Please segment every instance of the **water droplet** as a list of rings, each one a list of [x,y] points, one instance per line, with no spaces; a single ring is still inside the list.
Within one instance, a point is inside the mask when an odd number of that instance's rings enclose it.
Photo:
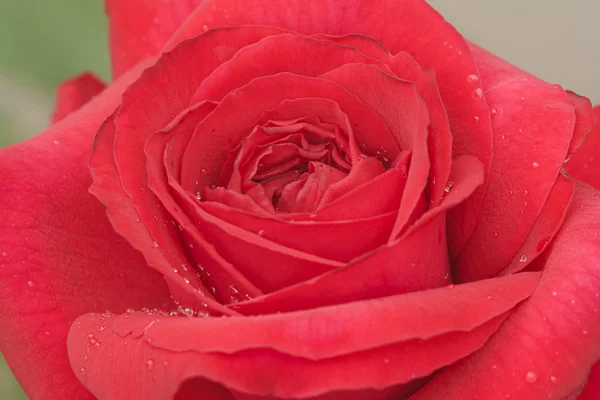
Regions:
[[[189,279],[185,278],[184,277],[184,281],[186,284],[190,284],[190,283]]]
[[[176,273],[178,273],[178,269],[177,268],[173,268],[173,272]]]
[[[478,81],[479,78],[478,75],[474,74],[471,74],[467,76],[467,82],[473,82]]]
[[[524,263],[528,261],[528,257],[526,255],[522,255],[519,260],[519,262]]]
[[[447,286],[449,289],[452,289],[456,286],[453,284],[451,284]]]
[[[131,314],[135,312],[136,311],[132,308],[128,308],[126,311],[127,314]]]
[[[183,264],[181,264],[182,269],[183,271],[187,271],[188,269],[185,263]]]
[[[208,31],[209,27],[207,25],[203,25],[203,27],[202,27],[204,31]]]
[[[573,298],[571,301],[571,304],[575,304],[576,302],[575,298],[574,300]]]
[[[80,370],[81,374],[84,375],[86,374],[86,369],[85,367],[81,367]]]
[[[100,332],[102,332],[108,328],[105,326],[101,326],[99,329]]]
[[[493,235],[496,239],[499,235],[499,233],[498,232],[494,232]]]
[[[589,334],[588,333],[588,331],[584,329],[583,331],[582,329],[582,334],[585,335]]]
[[[492,108],[491,111],[491,115],[497,115],[498,113],[496,109],[494,108]]]
[[[493,296],[489,295],[485,298],[488,300],[492,300],[493,298]]]
[[[384,358],[383,361],[386,365],[387,364],[391,361],[387,358]]]
[[[528,383],[535,383],[537,380],[537,376],[534,372],[530,371],[526,373],[525,378]]]
[[[35,286],[35,283],[32,281],[28,281],[27,284],[28,287],[31,288]]]
[[[197,194],[195,195],[197,200],[200,201],[202,200],[201,194],[199,191],[195,193]]]
[[[239,293],[239,289],[234,285],[230,285],[229,287],[230,291],[234,294],[238,294]]]
[[[535,160],[532,164],[533,168],[538,168],[540,165],[540,163],[536,161]]]
[[[3,253],[0,253],[3,257],[7,257],[7,253],[5,252],[1,252]]]
[[[169,362],[165,360],[166,361],[162,361],[164,362],[162,363],[164,367],[167,367],[169,364]]]
[[[263,236],[265,232],[264,230],[259,230],[257,234],[260,236]]]
[[[555,291],[554,291],[551,293],[553,297],[559,296],[557,295],[559,294]]]
[[[155,241],[152,242],[152,247],[154,248],[158,248],[158,243]]]
[[[473,97],[477,99],[482,98],[483,96],[483,90],[480,88],[478,88],[473,91]]]
[[[554,376],[550,376],[549,380],[550,380],[551,383],[555,383],[557,382],[557,378]]]
[[[449,181],[447,186],[445,187],[444,191],[447,193],[449,193],[453,186],[454,186],[454,182],[453,181]]]
[[[147,359],[145,363],[148,370],[152,370],[152,369],[154,365],[154,360],[150,359]]]

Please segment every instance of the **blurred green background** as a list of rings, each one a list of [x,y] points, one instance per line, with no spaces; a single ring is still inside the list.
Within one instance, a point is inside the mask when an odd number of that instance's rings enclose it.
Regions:
[[[107,82],[109,78],[108,51],[106,41],[106,23],[101,0],[0,0],[0,148],[36,134],[47,126],[53,105],[55,87],[64,80],[83,71],[94,71]],[[600,13],[600,1],[580,0],[539,2],[541,0],[505,0],[501,2],[488,0],[427,0],[435,7],[467,37],[502,57],[548,81],[555,82],[589,97],[596,102],[600,102],[600,27],[597,23],[597,17]],[[0,356],[0,400],[20,400],[27,399]]]

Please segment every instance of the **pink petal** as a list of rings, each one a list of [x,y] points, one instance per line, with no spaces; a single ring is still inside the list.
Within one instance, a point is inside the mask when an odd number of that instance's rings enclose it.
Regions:
[[[572,176],[597,188],[600,188],[600,124],[596,122],[594,127],[583,143],[566,165],[566,169]],[[600,107],[595,107],[593,111],[596,121],[600,120]]]
[[[66,350],[66,338],[70,325],[81,314],[109,309],[120,313],[130,307],[171,307],[168,291],[161,276],[148,268],[142,256],[115,232],[106,218],[104,207],[87,192],[91,181],[87,165],[93,139],[103,120],[117,107],[121,93],[137,76],[144,67],[140,66],[120,79],[89,103],[37,136],[25,142],[0,150],[0,174],[3,180],[0,192],[0,288],[0,348],[13,372],[31,398],[61,398],[92,399],[91,395],[79,382],[70,368]]]
[[[104,90],[105,84],[94,75],[88,73],[79,75],[64,82],[58,87],[57,92],[55,109],[52,116],[52,123],[58,122],[84,105]]]
[[[113,75],[116,78],[139,62],[149,57],[158,55],[162,47],[188,16],[201,4],[202,0],[105,0],[109,23],[110,44]]]
[[[161,399],[172,397],[182,382],[191,377],[201,377],[241,393],[287,398],[309,397],[341,390],[381,389],[415,380],[478,349],[505,318],[506,313],[531,293],[538,279],[538,273],[513,276],[448,288],[301,312],[258,317],[200,318],[171,317],[142,313],[126,314],[117,318],[87,315],[80,318],[70,331],[68,350],[73,367],[82,381],[97,397],[118,399],[135,398]],[[101,344],[98,349],[90,345],[89,334]],[[371,329],[374,324],[382,329]]]
[[[215,0],[198,8],[164,47],[168,50],[181,41],[195,36],[203,31],[217,26],[246,23],[279,26],[305,34],[321,34],[338,35],[359,34],[376,39],[393,54],[403,51],[412,55],[421,67],[434,70],[438,81],[441,97],[446,107],[453,137],[454,155],[473,154],[483,163],[487,183],[491,163],[492,135],[489,109],[483,96],[478,96],[480,88],[478,69],[464,40],[457,31],[424,1],[404,0],[358,0],[342,3],[335,1],[313,1],[307,6],[306,0],[287,0],[284,5],[275,0]],[[462,249],[474,230],[485,190],[484,186],[463,204],[450,213],[451,225],[459,227],[451,237],[454,252]]]
[[[584,383],[589,370],[600,359],[600,296],[599,245],[597,233],[600,228],[599,192],[578,183],[570,211],[560,232],[548,249],[548,253],[541,279],[533,295],[514,312],[484,348],[470,357],[442,371],[410,400],[483,398],[487,400],[505,399],[507,394],[512,398],[522,400],[537,400],[541,398],[552,398],[561,399],[578,390]]]
[[[497,112],[492,121],[494,130],[494,157],[489,184],[476,229],[468,244],[454,260],[456,276],[459,281],[476,280],[496,275],[511,261],[526,239],[535,221],[538,217],[556,180],[570,144],[575,124],[575,111],[568,95],[559,87],[544,82],[477,47],[471,48],[479,65],[484,93],[490,107]],[[503,246],[497,246],[498,236],[503,236]],[[456,232],[449,230],[449,238]]]

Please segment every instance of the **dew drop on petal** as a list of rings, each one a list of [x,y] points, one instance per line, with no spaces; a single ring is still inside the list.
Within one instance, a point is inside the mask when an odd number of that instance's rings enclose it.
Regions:
[[[154,360],[150,359],[147,359],[145,363],[148,370],[152,370],[152,369],[154,365]]]
[[[526,255],[522,255],[519,260],[519,262],[524,263],[528,261],[528,257]]]
[[[551,383],[555,383],[557,382],[557,378],[554,376],[550,376],[549,380],[550,380]]]
[[[536,161],[535,161],[532,163],[533,167],[534,168],[538,168],[540,165],[540,163]]]
[[[528,383],[534,383],[536,382],[538,377],[537,376],[533,371],[530,371],[526,373],[525,378]]]
[[[81,367],[80,370],[81,374],[84,375],[86,374],[86,369],[85,367]]]
[[[483,97],[483,90],[480,88],[478,88],[474,90],[473,95],[474,98],[478,99]]]
[[[552,296],[556,297],[558,294],[556,291],[553,291],[552,294]]]
[[[478,81],[479,78],[478,75],[474,74],[471,74],[467,76],[467,82],[473,82]]]

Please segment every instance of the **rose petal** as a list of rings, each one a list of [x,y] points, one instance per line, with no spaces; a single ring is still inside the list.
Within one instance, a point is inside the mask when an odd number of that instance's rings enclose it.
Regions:
[[[572,181],[561,175],[559,175],[558,179],[551,191],[545,204],[538,218],[535,222],[526,240],[513,259],[498,275],[516,273],[524,269],[536,259],[548,246],[559,231],[569,210],[574,190],[574,185]],[[503,245],[503,237],[498,239],[498,247]]]
[[[598,155],[600,151],[600,124],[596,123],[593,129],[580,148],[578,148],[574,156],[570,159],[566,165],[567,170],[572,176],[597,188],[600,188],[600,156]],[[595,107],[593,111],[596,121],[600,121],[600,107]]]
[[[339,304],[440,287],[448,284],[450,268],[447,258],[445,231],[445,220],[443,216],[437,218],[408,237],[386,245],[363,255],[348,264],[324,274],[251,301],[230,306],[241,314],[259,314],[308,309],[322,306]]]
[[[588,376],[586,384],[582,392],[577,399],[580,400],[595,400],[600,392],[600,363],[596,363],[592,368]]]
[[[276,0],[217,0],[201,6],[194,12],[164,47],[168,49],[185,39],[194,37],[205,28],[242,23],[261,24],[279,26],[305,34],[325,34],[336,35],[361,34],[378,40],[393,54],[403,51],[409,53],[424,68],[430,68],[435,71],[442,99],[446,107],[453,137],[453,155],[474,154],[484,164],[485,182],[488,182],[492,153],[492,137],[490,111],[483,96],[478,96],[480,89],[478,69],[463,38],[443,17],[424,1],[404,0],[356,0],[351,2],[313,1],[308,8],[305,0],[287,0],[284,7]],[[464,203],[449,213],[450,227],[458,227],[450,237],[453,254],[462,249],[474,230],[485,191],[485,185]]]
[[[215,217],[253,233],[257,233],[261,236],[276,243],[327,259],[345,262],[372,250],[387,242],[396,214],[393,212],[366,219],[331,221],[324,222],[314,221],[289,222],[268,218],[261,218],[251,214],[238,211],[217,203],[203,203],[197,205]]]
[[[218,67],[207,79],[203,81],[194,95],[192,102],[207,100],[216,101],[220,100],[233,90],[245,85],[256,77],[271,75],[283,72],[289,72],[299,75],[318,76],[342,65],[352,63],[376,64],[385,68],[383,64],[358,52],[355,48],[336,44],[330,41],[322,41],[299,35],[286,34],[268,37],[239,51],[227,62]]]
[[[598,242],[597,232],[600,228],[600,212],[599,193],[578,183],[570,211],[560,232],[551,245],[540,282],[531,298],[519,307],[513,315],[508,319],[485,347],[475,354],[441,372],[410,400],[483,398],[491,400],[505,399],[507,394],[519,400],[536,400],[542,398],[561,398],[569,395],[583,385],[589,370],[600,357],[600,280]],[[507,351],[507,349],[519,349],[519,351]]]
[[[441,99],[434,71],[422,69],[408,53],[401,52],[393,56],[380,43],[373,39],[362,35],[355,35],[334,36],[322,34],[318,34],[310,36],[324,40],[330,40],[340,44],[354,47],[367,56],[381,61],[390,68],[391,72],[399,78],[414,82],[421,97],[427,106],[430,118],[429,152],[431,165],[428,188],[430,192],[428,195],[433,205],[437,205],[441,201],[451,168],[452,148],[452,135],[450,131],[448,119],[444,104]]]
[[[485,97],[496,114],[493,119],[494,135],[494,157],[489,183],[476,230],[467,245],[454,261],[456,278],[460,281],[476,280],[496,275],[508,264],[525,241],[535,221],[538,217],[555,182],[571,141],[575,124],[575,113],[569,97],[561,88],[544,82],[477,47],[472,47],[473,52],[479,64]],[[496,232],[505,236],[502,246],[497,246]],[[452,228],[449,232],[450,239],[455,232]]]
[[[596,120],[591,102],[587,97],[580,96],[573,92],[567,91],[568,94],[575,109],[576,119],[573,136],[570,144],[568,153],[565,160],[569,160],[577,150],[584,142],[585,139],[595,126]]]
[[[116,82],[88,104],[34,138],[0,151],[0,174],[3,180],[0,192],[0,305],[0,348],[12,371],[31,398],[65,398],[92,399],[91,395],[77,380],[70,367],[66,352],[67,331],[75,318],[86,312],[102,312],[107,309],[122,313],[127,307],[170,307],[172,303],[162,277],[147,267],[142,257],[115,233],[106,217],[104,207],[87,193],[91,181],[87,167],[87,161],[94,136],[102,122],[118,104],[121,93],[137,76],[145,66],[140,66]]]
[[[322,75],[322,78],[338,83],[354,94],[371,107],[379,112],[388,123],[402,150],[412,152],[411,165],[408,174],[408,178],[394,229],[389,241],[395,240],[404,229],[425,189],[430,165],[427,148],[427,142],[429,118],[425,104],[419,96],[415,86],[385,73],[375,66],[356,64],[348,64]],[[386,153],[388,148],[382,147],[381,151]]]
[[[215,310],[228,311],[209,298],[201,296],[196,292],[202,285],[198,277],[191,270],[184,273],[184,278],[172,270],[188,261],[171,217],[147,186],[147,175],[145,165],[144,142],[155,132],[163,128],[180,112],[186,108],[195,88],[217,66],[223,62],[221,53],[213,53],[215,46],[227,45],[234,49],[241,47],[282,30],[266,27],[236,27],[211,31],[163,56],[157,64],[145,71],[141,78],[123,94],[122,105],[114,118],[114,124],[110,122],[105,124],[98,140],[104,140],[108,145],[96,148],[89,164],[95,180],[91,190],[108,208],[108,214],[116,231],[126,237],[134,247],[144,254],[149,265],[155,268],[167,277],[173,293],[181,303],[193,306],[209,305]],[[111,140],[110,135],[114,135],[114,145],[110,146]],[[190,58],[198,63],[187,62]],[[205,57],[196,57],[205,52]],[[164,95],[171,101],[164,101]]]
[[[538,273],[519,275],[466,285],[452,289],[445,288],[376,300],[303,312],[261,317],[193,319],[140,314],[103,319],[97,316],[84,315],[69,333],[69,352],[74,370],[86,372],[78,374],[87,387],[99,398],[169,398],[187,378],[202,377],[244,393],[289,398],[313,396],[339,390],[375,388],[381,389],[428,375],[433,371],[479,348],[504,319],[508,311],[529,295],[538,279]],[[100,348],[87,351],[89,331],[101,344]],[[390,327],[386,329],[371,329],[372,324]],[[464,309],[470,309],[470,317],[465,318]],[[140,371],[133,380],[131,371]],[[489,294],[494,294],[494,299],[486,300]],[[244,335],[240,335],[238,325],[242,327]]]
[[[200,191],[206,186],[210,186],[218,180],[221,167],[226,160],[229,152],[245,137],[250,134],[265,110],[273,109],[287,100],[306,98],[327,99],[336,103],[340,110],[347,115],[358,141],[367,140],[379,140],[390,136],[389,128],[378,114],[342,87],[330,81],[286,73],[271,76],[256,78],[247,85],[233,91],[224,98],[215,111],[200,123],[190,141],[183,157],[181,175],[181,187],[193,193]],[[202,157],[197,157],[197,153],[202,148]],[[243,107],[244,113],[236,112]],[[222,117],[236,115],[236,118]],[[304,117],[304,113],[294,118]],[[293,119],[293,115],[285,119]],[[372,135],[377,131],[380,135]],[[322,116],[329,116],[327,112]]]
[[[172,217],[182,233],[180,238],[183,242],[180,246],[186,248],[187,259],[181,265],[173,264],[174,272],[186,278],[189,283],[196,285],[198,277],[202,279],[203,285],[196,290],[212,299],[212,294],[207,291],[209,287],[220,302],[225,303],[230,300],[229,287],[237,287],[245,294],[256,296],[263,293],[244,278],[233,266],[223,259],[198,231],[185,213],[183,213],[171,195],[168,185],[168,178],[163,164],[165,145],[172,136],[184,135],[188,132],[192,132],[196,124],[213,110],[215,105],[207,102],[203,102],[184,112],[184,115],[179,116],[177,123],[165,130],[152,135],[146,142],[145,150],[148,157],[147,164],[147,170],[149,178],[148,185]],[[227,293],[225,298],[218,296]],[[198,263],[202,267],[197,267]]]
[[[57,90],[55,110],[54,110],[51,121],[53,124],[61,120],[84,105],[101,92],[106,86],[103,82],[94,75],[89,73],[85,73],[72,78],[62,83]]]
[[[111,57],[113,77],[118,77],[132,66],[149,57],[157,55],[164,44],[180,26],[193,10],[201,4],[202,0],[104,0],[109,21]]]

